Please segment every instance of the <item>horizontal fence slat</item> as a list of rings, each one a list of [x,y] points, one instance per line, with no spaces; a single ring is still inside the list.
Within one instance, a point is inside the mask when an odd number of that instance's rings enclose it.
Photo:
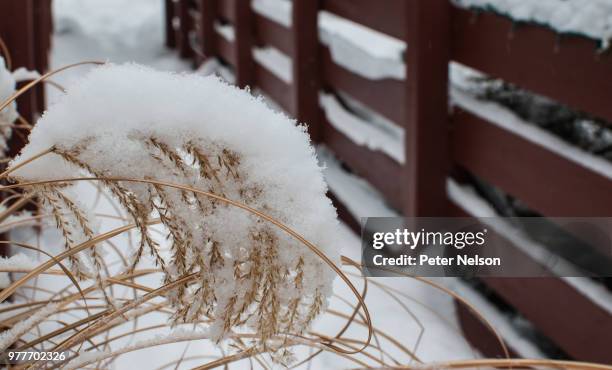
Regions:
[[[507,19],[491,13],[480,13],[476,16],[470,11],[453,7],[452,42],[452,59],[488,74],[563,103],[602,118],[612,121],[612,77],[612,57],[610,53],[600,54],[596,52],[596,41],[577,36],[560,36],[553,31],[541,26],[533,25],[521,25],[517,26]]]
[[[228,41],[220,35],[216,35],[216,50],[221,58],[226,62],[235,68],[236,64],[236,59],[235,44]]]
[[[186,59],[191,58],[195,55],[190,42],[190,34],[193,29],[194,23],[193,17],[190,13],[190,2],[187,0],[180,0],[175,4],[178,8],[179,20],[179,26],[177,32],[177,48],[179,52],[179,56]],[[176,7],[174,11],[177,11]]]
[[[199,9],[200,9],[199,23],[196,29],[196,40],[197,42],[196,47],[200,47],[200,53],[196,53],[196,63],[198,64],[204,61],[205,59],[216,55],[215,45],[216,39],[216,33],[214,29],[215,10],[215,0],[198,0]]]
[[[321,8],[340,16],[400,39],[404,39],[404,11],[406,4],[406,0],[380,0],[376,1],[368,0],[322,0]]]
[[[243,0],[217,0],[216,8],[219,17],[227,21],[231,22],[235,22],[235,13],[236,1],[245,1]]]
[[[453,116],[453,128],[451,140],[452,158],[459,164],[478,176],[518,198],[543,215],[554,217],[612,217],[612,180],[563,157],[517,135],[512,133],[467,112],[458,109]]]
[[[402,108],[405,104],[404,83],[401,81],[392,79],[374,80],[367,79],[345,69],[337,64],[332,60],[330,52],[327,47],[321,46],[320,50],[323,85],[329,87],[343,91],[388,119],[393,121],[401,126],[404,121]]]
[[[544,267],[543,276],[526,278],[508,278],[484,277],[480,279],[506,301],[513,306],[543,334],[552,339],[558,346],[575,359],[604,363],[612,363],[612,353],[609,349],[612,338],[612,319],[609,312],[595,303],[564,280],[553,276]],[[502,260],[507,264],[510,258],[512,265],[539,265],[516,246],[514,251],[500,250]],[[449,207],[454,216],[464,217],[469,215],[462,209],[452,203]],[[493,230],[488,229],[489,234],[494,233],[498,237],[506,239],[498,234]]]
[[[270,45],[278,49],[288,55],[292,55],[293,49],[291,34],[291,31],[282,25],[256,13],[254,13],[254,28],[255,39],[258,46]]]
[[[612,352],[609,347],[612,340],[612,321],[610,314],[559,278],[543,278],[539,277],[514,279],[502,278],[484,278],[484,282],[510,303],[530,321],[536,325],[542,333],[554,340],[561,348],[574,358],[582,360],[603,363],[612,363]]]
[[[254,63],[255,81],[255,86],[259,88],[267,95],[283,108],[288,114],[293,114],[293,108],[291,98],[291,90],[292,86],[286,83],[258,63]]]
[[[333,151],[335,155],[353,171],[359,176],[365,179],[379,191],[382,193],[389,204],[396,209],[401,209],[402,203],[401,188],[402,190],[401,175],[401,168],[399,164],[381,152],[372,151],[365,147],[356,144],[351,140],[333,127],[325,118],[322,113],[323,127],[323,135],[322,142]]]
[[[164,0],[165,12],[164,26],[165,36],[165,43],[168,48],[174,48],[176,44],[174,27],[173,25],[175,17],[174,7],[173,0]]]

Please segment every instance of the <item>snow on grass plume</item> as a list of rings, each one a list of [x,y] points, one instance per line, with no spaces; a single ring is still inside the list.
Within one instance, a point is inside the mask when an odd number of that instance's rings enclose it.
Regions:
[[[164,73],[136,65],[118,65],[108,64],[95,69],[74,86],[55,104],[50,107],[31,132],[29,143],[11,165],[16,165],[49,148],[53,151],[16,170],[12,175],[20,181],[48,180],[78,177],[85,171],[90,176],[163,181],[213,193],[242,203],[268,214],[304,236],[335,262],[339,259],[335,249],[338,227],[335,210],[326,196],[327,188],[305,129],[252,96],[213,77]],[[134,267],[145,253],[151,254],[165,273],[165,283],[196,272],[199,284],[181,285],[169,298],[175,310],[174,323],[195,322],[205,316],[212,318],[212,336],[220,340],[236,327],[247,326],[256,333],[262,344],[279,333],[301,334],[326,306],[334,274],[314,253],[270,223],[241,209],[191,191],[142,182],[103,180],[105,185],[130,215],[141,234],[133,260]],[[91,236],[92,231],[87,213],[57,185],[48,184],[35,189],[59,217],[58,226],[65,229],[67,248]],[[168,230],[171,258],[163,258],[147,228],[147,220],[156,213]],[[72,214],[72,218],[62,219],[64,213]]]

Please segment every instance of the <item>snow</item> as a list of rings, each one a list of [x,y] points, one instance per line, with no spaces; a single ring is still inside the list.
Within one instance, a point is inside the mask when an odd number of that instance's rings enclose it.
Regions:
[[[215,75],[222,79],[230,84],[235,84],[235,76],[232,70],[221,63],[218,58],[210,57],[197,69],[196,73],[206,76]]]
[[[287,84],[291,84],[293,79],[292,62],[291,58],[274,47],[268,46],[267,47],[255,48],[252,49],[253,56],[256,62],[263,66]]]
[[[232,25],[228,24],[223,24],[219,21],[215,21],[213,26],[215,31],[219,34],[225,39],[230,42],[233,42],[235,39],[235,31]]]
[[[31,258],[31,257],[22,253],[18,253],[8,257],[0,257],[0,270],[5,271],[14,271],[29,270],[35,268],[39,263]]]
[[[482,9],[499,13],[517,21],[530,22],[547,26],[560,33],[580,34],[600,41],[603,47],[607,48],[612,37],[612,2],[608,0],[541,0],[537,1],[529,0],[452,0],[459,6],[469,8]]]
[[[350,71],[369,79],[375,80],[389,78],[404,80],[406,76],[406,70],[403,60],[403,55],[406,49],[406,44],[402,41],[326,11],[320,11],[319,16],[319,35],[321,42],[329,47],[333,61]]]
[[[162,1],[144,0],[105,0],[102,5],[99,0],[53,0],[54,29],[52,40],[51,59],[51,70],[73,63],[88,60],[110,61],[119,63],[126,62],[136,62],[148,65],[158,69],[172,71],[184,71],[190,69],[190,63],[176,58],[174,51],[166,49],[164,45],[163,12],[164,6]],[[68,85],[76,80],[86,71],[88,67],[80,67],[63,72],[52,79],[63,85]],[[53,102],[62,94],[55,89],[47,89],[49,102]]]
[[[19,272],[28,271],[36,267],[39,264],[29,256],[22,253],[18,253],[8,257],[4,257],[0,256],[0,288],[5,288],[9,286],[11,282],[10,275],[8,275],[12,272]]]
[[[259,14],[264,16],[288,28],[291,28],[292,22],[291,16],[292,12],[292,5],[291,1],[281,0],[252,0],[251,5],[252,9]]]
[[[32,80],[36,79],[40,77],[40,73],[36,71],[32,71],[27,69],[24,67],[20,67],[13,71],[13,78],[14,78],[16,82],[20,82],[28,80]]]
[[[320,93],[320,103],[328,120],[332,125],[355,143],[359,145],[365,146],[372,150],[381,151],[400,163],[405,161],[404,146],[401,136],[391,134],[370,122],[364,120],[346,110],[337,100],[332,94]]]
[[[55,19],[60,26],[58,31],[61,35],[67,28],[77,27],[83,35],[101,41],[101,48],[132,46],[151,39],[149,33],[159,34],[162,30],[159,23],[155,23],[160,15],[157,8],[148,4],[151,0],[132,0],[128,2],[121,0],[107,0],[102,4],[96,0],[59,0],[53,2],[53,10]],[[123,16],[115,9],[122,8]]]
[[[7,257],[0,256],[0,289],[8,287],[11,283],[10,272],[16,272],[27,271],[37,266],[38,264],[34,259],[27,255],[22,253],[18,253]],[[34,226],[36,221],[28,211],[21,214],[15,214],[8,217],[0,224],[0,233],[4,233],[25,227]],[[0,212],[7,210],[3,206]]]

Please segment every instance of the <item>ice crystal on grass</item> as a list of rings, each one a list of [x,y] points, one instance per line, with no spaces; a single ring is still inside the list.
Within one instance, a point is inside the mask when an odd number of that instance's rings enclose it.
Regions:
[[[131,217],[141,233],[132,262],[134,266],[146,255],[151,255],[164,272],[166,284],[189,274],[197,274],[197,284],[182,284],[168,296],[174,308],[174,323],[195,322],[204,318],[212,319],[211,332],[214,339],[220,340],[236,329],[245,327],[257,334],[259,344],[272,348],[287,334],[301,334],[325,307],[334,275],[315,253],[272,223],[242,209],[192,190],[206,191],[241,203],[271,216],[294,230],[316,245],[334,261],[338,260],[335,248],[337,229],[336,213],[326,195],[327,189],[304,127],[269,109],[262,101],[213,77],[163,73],[135,65],[106,65],[95,69],[48,110],[32,131],[29,143],[14,161],[13,166],[49,148],[54,151],[12,173],[19,180],[47,180],[77,177],[85,173],[99,178]],[[63,230],[67,248],[93,236],[90,221],[80,206],[57,185],[46,185],[36,189],[56,217],[59,228]],[[159,217],[167,232],[171,258],[164,257],[157,242],[149,235],[147,221],[154,215]],[[184,186],[179,188],[156,183],[122,181],[117,178],[159,181]],[[92,256],[95,271],[97,257],[95,249]],[[79,269],[77,259],[72,267]]]

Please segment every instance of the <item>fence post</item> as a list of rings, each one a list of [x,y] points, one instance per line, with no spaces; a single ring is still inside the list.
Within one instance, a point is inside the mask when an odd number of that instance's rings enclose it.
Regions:
[[[35,40],[34,9],[32,0],[2,0],[0,4],[0,14],[2,19],[0,23],[0,34],[7,47],[11,57],[12,69],[24,67],[33,71],[37,66],[36,59]],[[33,123],[40,106],[37,104],[39,93],[34,89],[27,92],[17,99],[18,111],[23,118]],[[14,157],[26,143],[29,130],[14,128],[11,138],[7,141],[8,149],[6,154],[10,157]],[[5,244],[0,247],[0,255],[5,256],[10,254],[10,247]],[[2,234],[0,239],[9,240],[8,235]],[[5,168],[7,164],[1,164],[0,169]]]
[[[198,56],[200,63],[205,61],[206,59],[215,55],[215,45],[214,41],[215,39],[214,22],[216,18],[216,0],[199,0],[199,23],[197,29],[201,55]]]
[[[230,0],[234,2],[234,23],[235,37],[234,44],[236,56],[236,64],[235,68],[236,84],[242,88],[253,84],[253,58],[252,54],[253,40],[253,16],[250,1],[238,0]]]
[[[322,129],[319,117],[320,111],[318,97],[320,87],[319,60],[319,48],[317,18],[319,7],[319,0],[294,0],[292,14],[292,55],[293,97],[292,102],[293,114],[299,122],[307,124],[309,133],[314,142],[319,142],[322,137]]]
[[[174,25],[175,13],[175,9],[174,0],[164,0],[165,14],[165,43],[168,48],[173,48],[176,46],[175,31]]]
[[[32,0],[5,0],[0,2],[0,14],[9,15],[0,22],[0,36],[4,39],[12,58],[12,68],[15,69],[22,67],[32,70],[36,70],[34,20],[33,5]],[[36,115],[38,106],[36,88],[22,95],[17,101],[19,111],[20,115],[33,124]],[[15,129],[11,138],[8,143],[9,150],[7,154],[10,156],[16,156],[25,144],[28,132],[20,129]]]
[[[404,182],[406,186],[404,193],[405,207],[404,212],[405,216],[443,216],[446,211],[447,198],[446,193],[446,178],[449,170],[448,149],[448,65],[450,58],[450,5],[448,0],[408,0],[406,10],[405,23],[407,47],[406,58],[407,78],[406,82],[407,102],[404,114],[407,120],[405,130],[405,148],[406,159],[404,174]]]
[[[176,43],[180,58],[189,58],[192,56],[193,52],[190,42],[190,32],[192,28],[192,17],[189,10],[189,0],[178,0],[175,4],[175,12],[178,16],[179,22],[179,27],[177,32],[175,33],[176,37]]]
[[[41,73],[46,73],[49,65],[49,54],[51,46],[52,22],[51,0],[37,0],[39,1],[33,1],[34,10],[33,8],[34,18],[33,23],[35,27],[35,62],[36,70]],[[36,112],[43,112],[45,108],[45,101],[46,101],[44,85],[36,86],[37,102]]]

